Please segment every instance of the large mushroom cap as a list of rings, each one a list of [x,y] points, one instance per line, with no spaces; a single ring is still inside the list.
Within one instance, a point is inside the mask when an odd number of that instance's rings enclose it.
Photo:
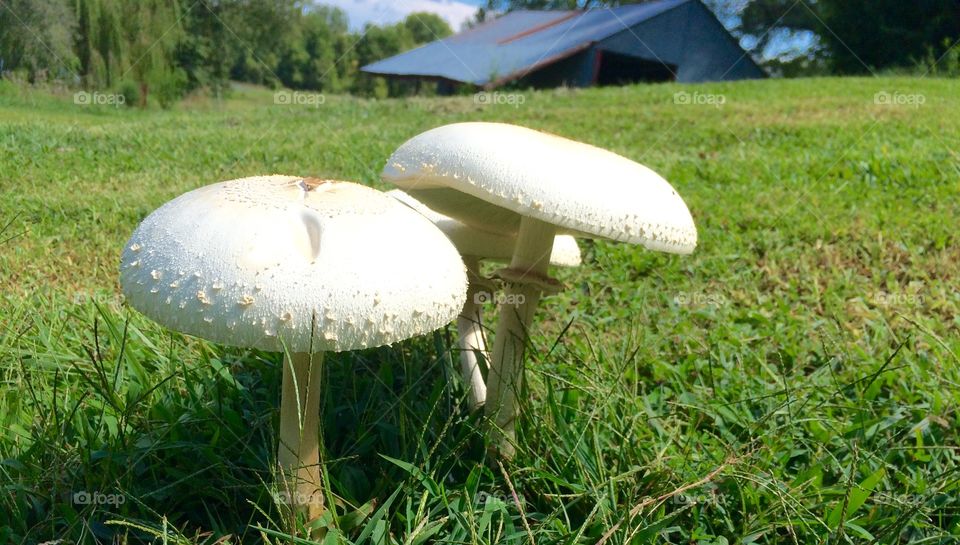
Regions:
[[[396,189],[386,193],[424,216],[436,225],[450,240],[462,256],[499,261],[507,261],[511,258],[516,242],[516,236],[480,230],[433,210],[403,191]],[[554,241],[550,258],[550,265],[565,267],[575,267],[581,265],[581,253],[576,241],[571,235],[556,235]]]
[[[478,228],[501,233],[517,233],[521,216],[527,216],[556,225],[563,232],[588,237],[597,237],[640,244],[650,249],[674,253],[690,253],[696,245],[696,229],[686,205],[670,184],[649,168],[606,150],[546,133],[508,124],[472,122],[447,125],[427,131],[410,139],[398,148],[387,162],[382,176],[431,208]]]
[[[427,219],[380,192],[354,183],[287,176],[267,176],[246,178],[214,184],[188,192],[158,208],[140,224],[122,252],[121,283],[127,300],[138,310],[164,326],[219,343],[275,351],[308,352],[339,351],[383,345],[434,330],[456,318],[464,302],[467,280],[462,260],[449,240]]]

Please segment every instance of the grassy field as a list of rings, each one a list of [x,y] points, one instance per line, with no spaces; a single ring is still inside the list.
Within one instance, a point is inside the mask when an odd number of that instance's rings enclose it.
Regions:
[[[826,79],[530,92],[498,104],[479,104],[471,97],[375,101],[329,96],[317,105],[275,105],[270,91],[241,87],[226,102],[191,100],[170,111],[75,105],[70,98],[0,86],[0,543],[285,543],[271,472],[280,384],[279,355],[227,349],[164,330],[122,304],[118,297],[117,264],[123,243],[146,213],[186,190],[221,180],[266,173],[327,176],[383,187],[377,176],[388,154],[405,139],[432,126],[463,120],[500,120],[538,128],[606,147],[652,167],[670,180],[689,205],[700,230],[699,249],[690,257],[666,256],[623,245],[582,241],[583,267],[555,272],[568,289],[542,302],[528,369],[528,408],[519,428],[523,449],[502,468],[486,457],[479,421],[461,411],[462,387],[448,384],[457,357],[452,329],[391,347],[329,356],[323,405],[326,481],[333,511],[329,543],[758,543],[955,543],[960,541],[960,141],[960,82],[934,79]]]

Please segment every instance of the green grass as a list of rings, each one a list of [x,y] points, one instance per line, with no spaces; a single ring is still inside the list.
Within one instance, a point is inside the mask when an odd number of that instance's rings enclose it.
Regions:
[[[386,158],[403,140],[430,127],[462,120],[500,120],[536,127],[612,149],[662,172],[688,202],[700,232],[700,246],[691,257],[666,256],[623,245],[583,242],[584,266],[555,272],[568,289],[543,301],[534,338],[519,455],[501,468],[486,456],[479,421],[461,412],[463,388],[446,380],[456,373],[453,330],[379,349],[330,356],[326,366],[323,420],[328,494],[336,506],[329,540],[356,543],[878,543],[955,543],[960,541],[960,282],[960,82],[934,79],[819,79],[688,86],[668,85],[526,93],[521,107],[476,105],[470,97],[375,101],[330,96],[317,108],[274,105],[270,92],[245,88],[223,103],[196,100],[166,112],[75,106],[70,99],[0,86],[0,523],[0,543],[285,543],[271,477],[280,382],[279,355],[227,349],[161,329],[117,300],[117,267],[121,246],[143,216],[183,191],[220,180],[265,173],[330,176],[382,187],[377,178]],[[919,107],[874,104],[878,92],[923,95]],[[721,106],[676,104],[678,92],[723,95]],[[97,506],[73,501],[82,492],[101,494]]]

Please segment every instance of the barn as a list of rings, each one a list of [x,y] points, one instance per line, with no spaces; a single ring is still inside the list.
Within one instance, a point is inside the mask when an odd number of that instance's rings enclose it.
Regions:
[[[366,73],[394,78],[438,81],[442,90],[466,84],[490,90],[509,83],[525,87],[586,86],[668,81],[695,82],[760,78],[766,75],[701,0],[654,0],[640,4],[582,10],[512,11],[455,35],[362,67]]]

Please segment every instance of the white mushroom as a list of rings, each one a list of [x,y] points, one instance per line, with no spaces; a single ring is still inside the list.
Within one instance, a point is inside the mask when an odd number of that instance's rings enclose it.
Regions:
[[[129,304],[163,326],[223,344],[284,352],[278,460],[294,505],[313,519],[323,511],[319,461],[320,369],[324,353],[380,346],[428,332],[449,323],[462,309],[467,283],[464,267],[456,249],[432,223],[382,193],[354,183],[287,176],[266,176],[240,179],[206,186],[179,196],[147,216],[126,244],[121,263],[121,284]]]
[[[481,275],[479,265],[480,260],[510,261],[516,241],[516,236],[486,232],[479,230],[433,210],[401,190],[390,190],[387,194],[406,204],[432,221],[454,244],[462,256],[467,269],[469,284],[465,303],[457,322],[461,376],[468,391],[468,407],[472,412],[483,406],[486,400],[486,385],[480,369],[479,358],[489,361],[482,319],[482,306],[494,293],[491,283]],[[569,267],[581,265],[580,251],[575,239],[568,235],[557,235],[554,240],[550,261],[551,265]]]
[[[405,142],[389,159],[382,176],[428,206],[473,227],[489,232],[516,235],[517,241],[508,267],[499,273],[508,284],[505,300],[518,302],[515,306],[501,305],[488,379],[488,400],[484,410],[495,426],[497,449],[507,457],[515,452],[515,420],[518,412],[517,395],[522,380],[523,358],[529,324],[542,293],[559,287],[547,274],[552,244],[557,233],[640,244],[649,249],[681,254],[693,252],[697,238],[696,228],[684,202],[668,182],[648,168],[609,151],[531,129],[500,123],[459,123],[432,129]]]

